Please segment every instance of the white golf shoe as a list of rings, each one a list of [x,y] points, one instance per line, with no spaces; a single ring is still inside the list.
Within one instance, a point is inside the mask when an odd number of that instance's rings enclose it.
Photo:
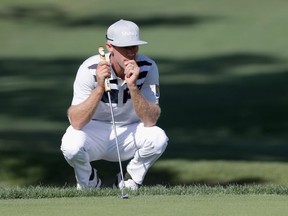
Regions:
[[[94,168],[92,168],[91,174],[90,176],[88,185],[82,185],[78,183],[77,184],[77,190],[88,189],[94,188],[99,189],[101,186],[102,182],[100,178],[99,178],[97,174],[97,170]]]
[[[113,188],[126,189],[134,190],[138,190],[138,189],[140,185],[139,185],[135,182],[133,180],[129,174],[127,175],[126,173],[125,177],[125,179],[127,180],[123,180],[121,176],[121,173],[118,173],[116,176],[116,180],[114,184],[113,183]],[[128,178],[126,178],[127,177],[128,175]]]

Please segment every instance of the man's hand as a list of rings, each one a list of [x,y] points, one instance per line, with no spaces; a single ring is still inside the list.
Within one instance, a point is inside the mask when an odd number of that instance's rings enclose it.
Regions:
[[[100,61],[96,69],[97,86],[98,87],[103,88],[104,91],[105,89],[105,78],[107,78],[111,76],[110,65],[109,63],[105,61]]]
[[[137,64],[135,60],[129,60],[124,63],[125,65],[125,72],[124,70],[125,76],[125,81],[127,82],[128,88],[137,86],[136,85],[136,82],[140,72],[140,69]]]

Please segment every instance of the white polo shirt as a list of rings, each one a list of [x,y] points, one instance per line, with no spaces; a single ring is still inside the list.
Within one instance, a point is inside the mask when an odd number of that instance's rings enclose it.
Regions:
[[[134,109],[126,82],[117,77],[111,66],[111,77],[109,78],[111,91],[110,94],[114,113],[115,123],[119,125],[124,125],[139,122],[141,122]],[[97,86],[96,71],[97,66],[100,61],[100,55],[93,55],[82,63],[79,68],[73,85],[74,91],[72,105],[76,105],[82,102],[88,98],[93,90]],[[137,81],[137,85],[141,92],[148,101],[158,104],[158,101],[160,97],[159,88],[159,75],[156,63],[148,57],[139,54],[137,58],[137,63],[140,69],[140,73]],[[107,122],[112,122],[107,92],[105,92],[93,115],[92,120]],[[109,60],[109,52],[105,55],[108,62]]]

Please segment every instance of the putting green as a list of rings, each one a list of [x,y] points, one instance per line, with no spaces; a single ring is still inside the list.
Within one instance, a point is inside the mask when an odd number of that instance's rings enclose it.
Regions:
[[[133,196],[126,200],[115,197],[71,198],[33,199],[5,200],[0,201],[1,216],[19,216],[31,216],[35,215],[40,216],[55,216],[59,215],[64,216],[77,216],[81,215],[89,216],[102,215],[109,216],[107,215],[127,216],[131,215],[144,216],[150,215],[173,216],[177,215],[186,216],[198,215],[229,216],[234,215],[257,216],[286,215],[288,210],[288,197],[277,195],[206,195],[164,196]]]

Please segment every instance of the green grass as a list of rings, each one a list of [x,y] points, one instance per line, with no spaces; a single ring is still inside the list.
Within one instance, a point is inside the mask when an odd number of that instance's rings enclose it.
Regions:
[[[287,185],[288,173],[288,166],[286,163],[272,162],[258,162],[236,161],[220,161],[216,160],[210,161],[201,161],[178,160],[173,159],[169,160],[162,160],[155,164],[155,165],[148,175],[146,183],[158,182],[166,185],[175,185],[179,184],[179,179],[181,179],[181,183],[186,185],[201,184],[214,186],[220,184],[224,186],[239,184],[264,184]]]
[[[2,0],[0,8],[0,99],[0,202],[1,216],[34,215],[40,216],[53,215],[126,215],[209,215],[218,216],[243,215],[248,216],[287,215],[288,176],[287,137],[288,81],[287,2],[279,0],[237,0],[165,1],[112,1],[99,3],[93,0],[59,0]],[[61,138],[68,124],[66,110],[71,101],[73,80],[78,67],[84,59],[95,53],[98,46],[103,45],[105,32],[108,25],[120,18],[132,19],[141,27],[143,39],[149,42],[148,46],[141,47],[141,52],[155,59],[159,67],[161,79],[161,99],[162,115],[158,125],[164,128],[170,139],[166,152],[149,171],[142,188],[136,192],[129,191],[129,200],[119,199],[120,191],[111,189],[115,174],[119,171],[118,164],[101,161],[93,163],[100,173],[104,186],[101,190],[76,191],[73,171],[64,160],[59,148]]]
[[[118,216],[141,215],[161,215],[165,216],[180,215],[187,216],[200,215],[227,216],[232,215],[263,216],[278,215],[280,216],[285,215],[288,209],[287,204],[287,197],[274,195],[256,196],[248,196],[244,195],[238,196],[225,195],[209,196],[201,195],[191,196],[187,195],[185,196],[147,196],[137,197],[126,200],[117,199],[109,197],[99,198],[95,197],[89,198],[50,199],[34,200],[17,200],[12,202],[9,200],[1,202],[1,215],[5,216],[10,215],[19,215],[23,216],[38,215],[42,216],[51,215],[77,215],[81,214],[90,215],[115,215],[116,211]],[[207,207],[207,200],[209,204]]]
[[[98,215],[102,214],[109,215],[114,215],[116,212],[118,216],[127,215],[162,215],[166,216],[173,215],[219,215],[223,216],[236,215],[249,215],[253,216],[276,215],[286,215],[288,209],[287,204],[288,199],[287,195],[288,191],[287,187],[271,186],[266,187],[260,186],[241,186],[217,187],[197,186],[183,187],[179,186],[170,188],[160,187],[143,187],[137,192],[129,192],[129,199],[120,199],[118,190],[107,189],[83,191],[78,191],[74,188],[65,188],[67,189],[42,187],[26,188],[0,189],[0,194],[2,199],[0,203],[1,215],[5,216],[12,215],[38,215],[77,215],[81,214],[90,215]]]
[[[123,18],[132,19],[141,26],[143,39],[150,43],[146,46],[141,47],[141,52],[155,59],[158,63],[161,77],[161,99],[162,115],[158,125],[164,128],[170,138],[169,145],[166,152],[149,172],[144,183],[148,185],[189,185],[200,184],[214,186],[218,184],[224,186],[236,184],[287,185],[288,181],[287,163],[288,119],[287,114],[288,82],[288,67],[287,22],[287,1],[249,0],[238,1],[220,0],[216,2],[212,0],[194,1],[187,0],[158,2],[150,0],[141,2],[135,1],[111,1],[98,4],[91,0],[80,1],[28,0],[24,2],[19,0],[2,0],[0,8],[0,96],[1,100],[0,111],[0,187],[22,187],[32,185],[49,185],[61,187],[75,185],[73,170],[68,166],[59,149],[61,138],[68,124],[66,110],[71,101],[73,80],[78,67],[84,59],[96,52],[96,48],[104,43],[104,37],[107,26],[117,19]],[[118,170],[118,165],[101,161],[94,164],[103,178],[105,186],[109,186]]]
[[[288,195],[288,186],[272,185],[273,184],[262,186],[264,185],[231,185],[225,186],[217,185],[213,186],[203,185],[197,185],[189,186],[179,186],[181,185],[173,186],[145,186],[141,187],[138,191],[134,191],[126,190],[124,192],[129,194],[129,197],[132,198],[144,196],[153,196],[160,195],[164,196],[187,195],[234,195]],[[58,187],[36,186],[37,187],[31,186],[27,187],[4,187],[0,188],[0,200],[21,199],[32,199],[55,198],[90,197],[114,197],[116,198],[121,196],[120,190],[113,189],[110,187],[102,188],[99,190],[83,190],[79,191],[74,187]]]

